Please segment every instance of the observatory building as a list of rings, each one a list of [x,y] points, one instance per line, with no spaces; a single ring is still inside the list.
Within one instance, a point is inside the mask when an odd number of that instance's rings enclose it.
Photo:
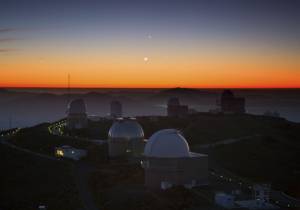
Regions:
[[[110,129],[108,134],[108,138],[109,156],[113,158],[116,157],[124,156],[128,154],[132,154],[133,156],[137,156],[142,154],[144,146],[144,134],[143,130],[141,126],[136,120],[135,118],[127,118],[129,119],[118,118],[113,124]]]
[[[110,116],[113,118],[118,118],[122,117],[122,106],[121,102],[115,100],[111,102],[110,105]]]
[[[167,114],[169,117],[173,117],[176,116],[176,117],[180,116],[184,116],[188,114],[188,106],[186,105],[180,105],[179,99],[177,97],[173,97],[169,99],[167,105]]]
[[[166,189],[171,187],[180,185],[189,188],[196,186],[208,185],[208,156],[203,154],[195,153],[190,152],[188,143],[178,130],[172,129],[164,129],[153,134],[148,141],[144,150],[144,159],[142,162],[142,166],[145,171],[145,184],[148,188],[157,189]]]
[[[230,90],[224,90],[221,96],[221,111],[224,113],[245,113],[245,98],[239,97],[235,97],[232,91]]]
[[[86,107],[85,103],[83,99],[75,99],[69,103],[67,111],[67,127],[69,130],[80,129],[86,128],[88,124],[88,120],[86,111]]]

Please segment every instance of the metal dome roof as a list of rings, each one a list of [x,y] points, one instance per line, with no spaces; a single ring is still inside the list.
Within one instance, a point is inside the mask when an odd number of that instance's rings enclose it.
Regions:
[[[131,118],[127,119],[119,118],[118,120],[114,122],[109,131],[108,136],[109,139],[128,139],[126,140],[135,139],[144,139],[144,134],[143,130],[141,126],[135,119]]]
[[[150,157],[171,158],[188,157],[190,156],[189,147],[189,146],[185,138],[181,135],[179,131],[175,129],[165,129],[157,132],[152,135],[145,146],[144,155]]]
[[[83,99],[76,99],[74,100],[69,103],[67,113],[70,114],[85,114],[86,112],[86,107],[85,103]]]

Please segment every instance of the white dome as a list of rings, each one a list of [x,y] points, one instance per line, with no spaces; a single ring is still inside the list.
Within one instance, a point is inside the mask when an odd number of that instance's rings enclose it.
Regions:
[[[189,147],[188,143],[178,130],[174,129],[165,129],[157,132],[152,135],[145,146],[144,155],[150,157],[171,158],[188,157],[190,156]]]
[[[142,128],[140,124],[134,119],[123,119],[121,118],[114,122],[109,131],[108,136],[109,139],[119,139],[121,138],[130,140],[131,139],[144,139],[144,133]]]
[[[76,99],[74,100],[69,103],[67,113],[70,114],[85,114],[86,112],[86,107],[85,103],[83,99]]]

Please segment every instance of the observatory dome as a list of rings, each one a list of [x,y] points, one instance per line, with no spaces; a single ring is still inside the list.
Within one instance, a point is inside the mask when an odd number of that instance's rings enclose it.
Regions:
[[[144,139],[144,134],[143,130],[141,126],[136,120],[132,118],[126,119],[121,118],[114,122],[109,131],[108,136],[109,139],[121,139],[119,138],[128,139]]]
[[[116,100],[112,100],[114,101],[111,101],[111,106],[122,106],[121,102]]]
[[[177,97],[173,97],[169,99],[168,102],[168,106],[179,106],[180,104],[179,99]]]
[[[169,158],[190,157],[189,146],[185,138],[181,135],[179,131],[175,129],[165,129],[157,132],[152,135],[145,146],[144,155],[150,157]]]
[[[228,90],[224,90],[222,94],[222,98],[233,98],[234,96],[233,92],[231,90],[227,89]]]
[[[86,112],[86,107],[85,103],[83,99],[76,99],[74,100],[69,103],[67,113],[70,114],[85,114]]]

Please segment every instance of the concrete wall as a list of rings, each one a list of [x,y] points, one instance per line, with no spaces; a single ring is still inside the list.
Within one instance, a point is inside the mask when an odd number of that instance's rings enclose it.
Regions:
[[[117,157],[126,155],[126,153],[128,146],[128,141],[127,141],[123,139],[108,139],[109,155],[109,157]]]
[[[145,143],[144,145],[144,143],[143,139],[138,138],[134,139],[127,139],[121,138],[117,139],[115,138],[113,139],[108,139],[109,151],[109,155],[110,157],[114,157],[123,156],[130,153],[131,154],[135,156],[140,156],[143,152]]]
[[[145,172],[145,185],[149,188],[160,189],[162,181],[173,183],[171,184],[175,185],[179,185],[192,184],[193,181],[197,185],[204,185],[208,183],[208,156],[200,156],[202,157],[180,158],[145,158],[146,163]]]

